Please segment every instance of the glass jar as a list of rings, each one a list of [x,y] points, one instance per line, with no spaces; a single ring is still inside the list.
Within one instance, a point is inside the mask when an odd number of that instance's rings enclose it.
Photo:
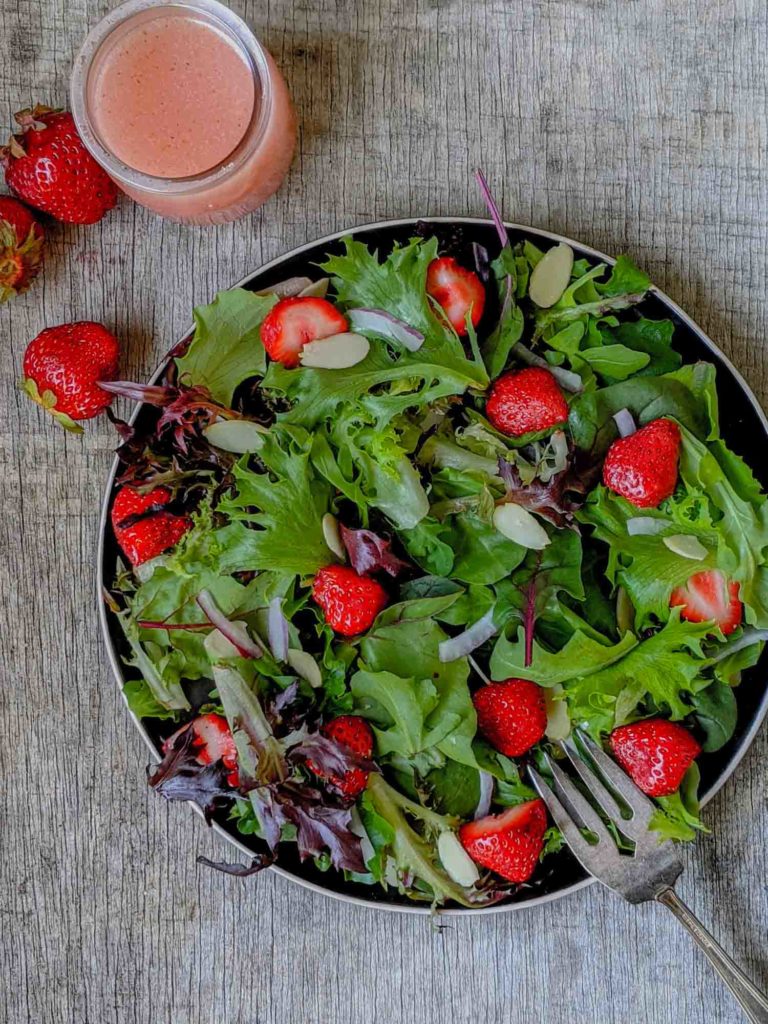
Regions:
[[[186,0],[177,4],[151,0],[129,0],[108,14],[89,34],[75,60],[71,82],[71,109],[83,142],[116,184],[137,202],[175,221],[207,225],[233,220],[252,212],[277,190],[291,163],[296,137],[295,115],[284,79],[244,21],[217,0]]]

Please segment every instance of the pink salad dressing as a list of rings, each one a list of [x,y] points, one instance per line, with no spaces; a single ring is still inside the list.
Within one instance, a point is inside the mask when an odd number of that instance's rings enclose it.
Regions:
[[[141,172],[165,178],[185,177],[203,173],[225,160],[241,141],[252,118],[256,98],[253,73],[234,43],[212,26],[185,13],[182,7],[173,12],[132,27],[106,52],[93,81],[94,125],[108,148],[122,161]]]
[[[279,186],[291,163],[296,137],[295,115],[284,79],[270,57],[241,18],[217,0],[128,0],[108,13],[90,33],[75,60],[71,87],[72,109],[80,133],[91,152],[124,192],[141,204],[171,219],[207,225],[235,219],[259,207]]]

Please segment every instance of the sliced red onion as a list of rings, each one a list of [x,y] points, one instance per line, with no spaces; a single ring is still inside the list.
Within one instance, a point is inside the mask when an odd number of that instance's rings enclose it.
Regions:
[[[269,287],[257,291],[253,294],[264,296],[273,294],[282,298],[298,296],[303,290],[311,286],[314,282],[309,277],[303,276],[298,276],[287,279]]]
[[[317,297],[324,298],[327,294],[330,284],[330,278],[320,278],[301,290],[299,297]]]
[[[476,273],[481,280],[485,283],[489,280],[490,274],[490,268],[489,253],[485,247],[474,241],[471,246],[472,250]]]
[[[232,645],[242,657],[251,658],[260,658],[263,653],[261,648],[249,638],[245,629],[236,629],[237,624],[230,621],[221,611],[210,593],[207,589],[202,589],[196,599],[197,603],[209,620]]]
[[[356,331],[363,331],[367,330],[378,334],[386,338],[400,343],[410,351],[415,352],[421,347],[424,341],[424,335],[419,331],[396,317],[381,309],[360,308],[349,310],[348,315],[351,327]]]
[[[478,169],[474,170],[476,178],[495,226],[500,241],[503,248],[509,246],[509,238],[498,207],[494,199],[482,170]]]
[[[145,385],[129,381],[113,381],[99,380],[98,387],[110,393],[136,401],[161,406],[169,403],[169,388],[157,385]]]
[[[482,618],[478,620],[466,630],[456,636],[443,641],[438,645],[439,660],[444,663],[454,661],[469,654],[497,633],[499,628],[493,623],[493,607]]]
[[[583,389],[583,383],[579,375],[562,367],[552,366],[542,357],[537,355],[518,341],[513,347],[513,352],[520,360],[528,365],[540,367],[548,370],[566,391],[573,393],[580,393]]]
[[[275,660],[282,662],[287,660],[289,639],[288,622],[282,611],[282,598],[276,597],[270,601],[268,613],[267,630],[270,649]]]
[[[632,517],[626,521],[627,532],[629,536],[652,536],[657,535],[667,528],[670,524],[669,520],[644,516]]]
[[[492,775],[486,771],[480,770],[479,774],[480,778],[480,793],[478,803],[474,813],[474,820],[476,821],[484,817],[489,813],[494,789],[494,779]]]
[[[739,638],[727,642],[718,653],[712,656],[710,663],[717,663],[734,654],[741,650],[760,642],[764,642],[768,641],[768,630],[762,629],[749,628],[744,630],[743,634]]]
[[[622,438],[630,436],[636,432],[637,428],[633,417],[631,413],[628,409],[624,408],[615,413],[613,417],[620,435]]]

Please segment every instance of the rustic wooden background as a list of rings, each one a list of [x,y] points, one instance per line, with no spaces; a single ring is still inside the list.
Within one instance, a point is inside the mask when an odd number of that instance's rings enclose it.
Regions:
[[[2,419],[0,426],[0,654],[0,1020],[11,1024],[561,1024],[575,1019],[593,1024],[734,1024],[739,1013],[662,908],[632,908],[594,888],[542,909],[452,921],[440,931],[426,920],[341,905],[269,874],[241,882],[196,867],[195,853],[228,854],[187,808],[163,805],[144,786],[145,749],[125,713],[108,668],[95,612],[94,571],[99,506],[114,440],[105,423],[91,424],[83,438],[69,437],[16,390],[25,344],[44,326],[75,319],[100,319],[122,337],[125,375],[140,380],[189,323],[191,307],[293,245],[364,221],[408,215],[484,213],[470,170],[483,165],[509,218],[567,234],[612,253],[627,251],[723,346],[763,398],[768,396],[766,261],[768,198],[768,10],[763,0],[268,0],[233,0],[277,58],[290,83],[303,127],[297,157],[286,185],[259,213],[239,224],[208,230],[166,224],[126,200],[95,228],[52,228],[45,275],[28,295],[0,308]],[[714,832],[689,853],[681,892],[754,976],[768,984],[767,732],[763,730],[735,776],[705,815]],[[64,104],[73,51],[110,4],[83,0],[0,0],[0,125],[32,100]]]

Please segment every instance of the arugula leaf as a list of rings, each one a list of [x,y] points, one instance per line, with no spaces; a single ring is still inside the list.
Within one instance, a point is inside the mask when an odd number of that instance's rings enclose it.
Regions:
[[[354,674],[350,683],[356,711],[371,722],[376,739],[377,755],[382,756],[397,752],[407,758],[413,757],[425,748],[424,735],[424,720],[437,704],[437,691],[429,679],[404,678],[389,672],[371,672],[364,668]]]
[[[681,366],[682,358],[671,346],[674,324],[669,320],[656,321],[642,317],[636,320],[630,321],[613,326],[601,326],[600,331],[605,345],[620,344],[639,353],[646,353],[649,358],[645,366],[636,371],[640,375],[662,375],[673,371]]]
[[[640,376],[577,396],[570,406],[569,423],[575,444],[580,448],[604,451],[617,435],[612,416],[626,407],[642,426],[659,417],[672,417],[691,430],[697,437],[706,438],[716,429],[716,396],[714,410],[711,397],[714,393],[714,365],[707,363],[698,363],[675,372],[657,376]]]
[[[706,737],[701,748],[706,752],[712,752],[721,749],[733,735],[737,722],[738,710],[733,690],[731,686],[716,679],[705,689],[695,695],[692,701],[696,722]]]
[[[195,328],[194,335],[186,354],[176,359],[180,378],[187,378],[192,384],[205,386],[216,401],[231,407],[234,392],[242,381],[255,376],[263,376],[266,370],[266,354],[260,339],[259,328],[265,316],[277,301],[276,295],[260,296],[240,288],[220,292],[211,304],[194,309]]]
[[[556,652],[549,652],[534,640],[532,662],[529,668],[525,666],[524,638],[518,634],[511,640],[502,634],[497,641],[490,662],[491,679],[500,680],[512,677],[532,679],[542,686],[549,687],[587,676],[609,666],[625,657],[639,642],[635,636],[628,631],[616,645],[600,641],[578,630],[574,633],[563,648]]]
[[[595,371],[605,377],[622,381],[637,373],[648,365],[650,361],[650,357],[647,353],[634,351],[622,344],[608,344],[601,347],[582,350],[579,354]]]

